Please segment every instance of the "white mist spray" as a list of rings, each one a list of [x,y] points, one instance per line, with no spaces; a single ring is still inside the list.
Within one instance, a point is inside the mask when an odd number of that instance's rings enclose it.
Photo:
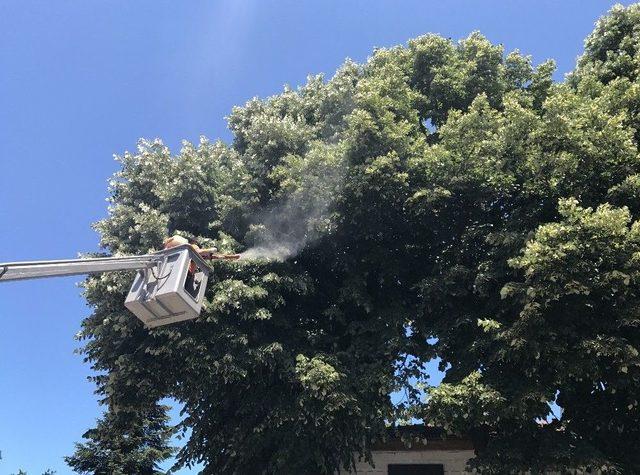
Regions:
[[[283,202],[257,214],[254,219],[254,224],[247,235],[248,240],[255,245],[241,254],[242,259],[262,259],[283,261],[295,256],[304,248],[324,235],[330,227],[330,216],[331,208],[343,185],[345,173],[343,155],[338,145],[316,144],[303,158],[296,163],[297,187]]]

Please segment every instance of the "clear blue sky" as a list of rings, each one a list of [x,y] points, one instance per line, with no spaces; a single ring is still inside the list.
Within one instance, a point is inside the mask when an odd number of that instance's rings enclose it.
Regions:
[[[329,1],[211,0],[176,1],[162,0],[1,0],[0,9],[0,261],[73,257],[78,252],[97,250],[97,237],[89,225],[105,215],[106,180],[117,169],[111,155],[134,149],[138,137],[161,138],[175,151],[183,138],[195,142],[200,135],[230,140],[224,119],[233,105],[242,104],[251,97],[277,94],[285,84],[300,85],[309,73],[333,73],[346,57],[363,62],[375,46],[392,46],[429,31],[457,39],[479,29],[492,41],[532,55],[536,63],[552,57],[558,61],[558,80],[572,67],[593,24],[614,2],[599,0],[516,1],[334,0]],[[20,467],[35,475],[50,467],[62,474],[70,473],[61,458],[73,452],[73,444],[100,413],[88,381],[89,369],[73,351],[79,345],[73,338],[87,310],[76,286],[78,277],[0,284],[0,475],[10,474]]]

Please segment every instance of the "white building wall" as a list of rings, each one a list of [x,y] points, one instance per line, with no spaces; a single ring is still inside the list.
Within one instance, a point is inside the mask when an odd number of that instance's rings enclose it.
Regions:
[[[473,473],[466,471],[466,462],[474,456],[474,450],[407,450],[405,451],[373,451],[372,456],[375,467],[365,462],[358,462],[354,474],[363,475],[388,475],[388,464],[442,464],[443,466],[445,475],[460,475]],[[587,472],[580,470],[575,470],[570,472],[573,475],[587,475]],[[599,469],[589,473],[592,475],[603,475]],[[560,472],[545,472],[546,475],[560,475]],[[525,472],[524,475],[530,475],[530,472]]]
[[[467,461],[474,456],[473,450],[408,450],[406,451],[374,451],[372,455],[374,467],[365,462],[360,462],[356,464],[356,473],[366,475],[387,475],[388,464],[443,464],[445,475],[460,475],[466,473],[465,468]]]

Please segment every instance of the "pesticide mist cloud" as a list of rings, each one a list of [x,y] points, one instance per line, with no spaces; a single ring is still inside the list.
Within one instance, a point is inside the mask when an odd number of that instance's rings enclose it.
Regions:
[[[343,163],[343,156],[336,146],[323,144],[311,150],[304,157],[302,166],[294,170],[297,187],[279,202],[256,214],[253,220],[254,224],[248,234],[246,240],[254,245],[240,255],[242,259],[263,259],[284,261],[297,255],[305,248],[326,234],[331,225],[330,213],[344,182],[345,170]]]
[[[255,246],[240,254],[241,259],[261,259],[283,261],[296,255],[300,249],[295,246],[284,246],[276,244],[272,246]]]
[[[319,238],[322,233],[321,224],[325,219],[330,204],[329,200],[314,198],[311,202],[305,200],[307,206],[303,206],[298,197],[261,214],[257,220],[260,224],[253,226],[252,231],[254,246],[240,254],[243,259],[262,259],[283,261],[295,256],[306,246]]]

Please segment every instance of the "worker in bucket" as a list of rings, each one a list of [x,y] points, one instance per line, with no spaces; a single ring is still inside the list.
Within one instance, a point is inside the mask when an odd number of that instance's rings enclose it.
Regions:
[[[237,259],[241,256],[237,254],[218,254],[215,247],[212,248],[202,249],[199,244],[195,239],[187,239],[179,235],[174,235],[163,240],[164,249],[169,249],[184,245],[190,245],[192,249],[204,259],[210,260],[219,259]],[[186,290],[193,296],[197,296],[199,292],[200,280],[196,279],[196,275],[200,270],[194,260],[190,260],[189,266],[184,286]]]

